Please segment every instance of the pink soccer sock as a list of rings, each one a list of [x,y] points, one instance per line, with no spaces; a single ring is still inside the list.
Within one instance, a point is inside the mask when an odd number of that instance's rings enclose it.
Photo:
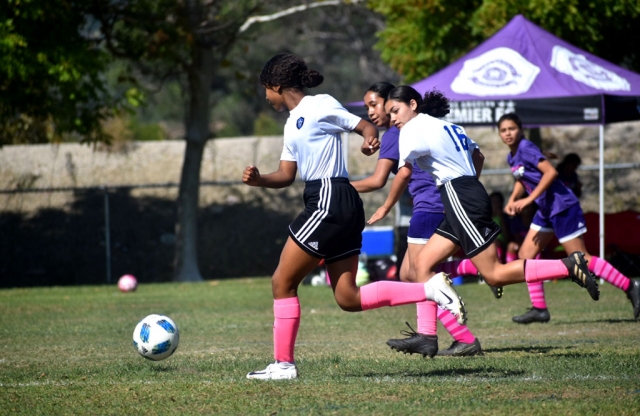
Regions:
[[[458,324],[456,317],[449,311],[438,307],[437,310],[437,316],[440,321],[443,325],[446,330],[450,333],[454,340],[465,343],[473,343],[476,338],[469,330],[467,326]]]
[[[500,260],[501,262],[503,258],[504,260],[504,252],[505,252],[503,248],[498,246],[496,249],[497,253],[497,256]]]
[[[537,282],[535,283],[527,283],[527,285],[531,301],[533,307],[541,309],[546,309],[547,307],[544,291],[544,282]]]
[[[294,352],[295,342],[300,322],[300,306],[298,297],[291,297],[293,298],[277,299],[274,300],[274,323],[273,327],[274,347],[274,357],[276,361],[294,363]]]
[[[421,302],[426,300],[425,288],[424,283],[411,283],[388,281],[378,281],[360,287],[361,306],[363,310],[373,309],[388,306],[396,306],[413,303]]]
[[[458,260],[440,263],[434,269],[434,271],[439,272],[443,272],[447,274],[456,276],[473,275],[477,275],[478,271],[468,258],[462,260]]]
[[[565,278],[569,275],[567,269],[562,261],[563,260],[525,260],[525,278],[527,283],[531,283],[542,282],[546,280],[552,280]]]
[[[507,251],[505,259],[505,262],[508,263],[514,261],[518,259],[518,255],[515,253]]]
[[[416,304],[417,314],[417,332],[421,334],[430,335],[437,335],[437,310],[438,308],[436,303],[432,301],[424,301]],[[454,318],[452,314],[452,316],[455,321],[455,316]]]
[[[475,276],[479,273],[477,269],[469,259],[465,259],[460,262],[460,263],[457,269],[457,274],[462,276],[467,275]]]
[[[595,256],[592,256],[588,263],[588,269],[596,275],[613,285],[625,291],[627,290],[630,284],[630,279],[622,274],[609,263],[607,261]]]
[[[444,262],[439,264],[435,266],[434,271],[439,272],[443,272],[450,275],[455,275],[456,277],[458,272],[457,269],[458,267],[462,261],[460,260],[456,260],[454,261]]]

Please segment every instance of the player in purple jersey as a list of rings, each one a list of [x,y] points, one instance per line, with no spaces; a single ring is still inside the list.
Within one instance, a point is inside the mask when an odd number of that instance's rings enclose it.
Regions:
[[[537,146],[524,137],[521,120],[516,114],[510,113],[502,116],[497,124],[501,139],[510,149],[507,160],[516,181],[511,195],[504,211],[509,215],[516,215],[535,202],[538,208],[525,238],[519,249],[519,257],[523,259],[532,259],[548,245],[555,233],[566,252],[583,251],[590,271],[625,292],[633,307],[634,319],[640,317],[640,282],[631,280],[623,275],[605,260],[589,254],[586,249],[583,237],[587,230],[584,216],[577,197],[558,177],[558,173]],[[514,322],[525,324],[536,322],[548,322],[550,318],[544,295],[543,281],[528,283],[532,306],[524,315],[512,317]],[[525,193],[529,193],[526,197],[522,197]]]
[[[452,314],[447,310],[440,308],[432,301],[416,303],[417,313],[417,332],[408,324],[410,331],[402,331],[409,337],[405,339],[390,339],[386,343],[395,350],[431,357],[435,355],[460,356],[482,355],[481,343],[469,330],[466,325],[460,325]],[[408,190],[413,201],[412,216],[409,227],[407,242],[407,252],[401,266],[400,279],[406,282],[417,282],[417,278],[411,264],[412,259],[417,256],[440,223],[444,218],[444,207],[432,175],[414,165],[413,175],[408,185]],[[379,157],[373,175],[351,183],[361,193],[370,192],[384,187],[391,172],[397,174],[399,155],[399,130],[394,126],[390,126],[390,120],[384,109],[385,97],[395,87],[387,82],[378,82],[367,90],[364,97],[364,105],[370,120],[379,128],[387,129],[382,138]],[[439,351],[437,341],[437,317],[455,340],[448,349]],[[432,105],[432,114],[441,117],[448,113],[448,100],[441,95],[434,93],[430,101],[437,104]],[[453,262],[443,267],[455,270],[458,275],[467,274],[476,274],[478,270],[467,260]]]
[[[381,281],[358,287],[355,281],[365,221],[363,204],[358,193],[349,182],[340,133],[354,131],[366,139],[362,149],[366,153],[374,153],[378,147],[378,132],[372,124],[350,113],[334,98],[327,94],[307,95],[304,89],[319,86],[324,77],[316,71],[308,68],[303,59],[291,54],[279,54],[270,59],[265,65],[259,77],[267,99],[275,110],[290,112],[284,128],[283,148],[278,169],[268,174],[262,174],[256,166],[246,166],[241,179],[246,185],[270,188],[283,188],[292,184],[298,174],[305,183],[303,210],[289,226],[289,236],[283,248],[278,265],[272,277],[272,289],[274,313],[273,330],[274,362],[262,370],[250,372],[246,378],[264,380],[293,379],[299,377],[294,357],[294,348],[301,317],[301,311],[297,290],[304,277],[324,259],[336,302],[345,311],[355,312],[389,306],[395,306],[432,300],[449,310],[463,323],[465,319],[463,303],[450,283],[440,275],[421,283]]]
[[[590,296],[596,301],[599,297],[598,286],[594,275],[589,271],[582,253],[576,252],[561,260],[519,260],[506,264],[500,262],[493,242],[500,232],[499,226],[493,222],[491,202],[485,188],[478,179],[484,159],[477,144],[467,136],[463,127],[426,115],[422,96],[410,86],[399,86],[390,92],[385,103],[385,111],[390,115],[391,123],[400,129],[400,167],[395,177],[386,201],[371,217],[367,223],[372,224],[385,217],[399,199],[411,178],[414,162],[434,176],[445,208],[445,218],[413,263],[419,280],[424,280],[436,275],[436,265],[462,248],[488,284],[498,286],[527,282],[537,282],[552,279],[570,278],[579,285],[587,288]]]

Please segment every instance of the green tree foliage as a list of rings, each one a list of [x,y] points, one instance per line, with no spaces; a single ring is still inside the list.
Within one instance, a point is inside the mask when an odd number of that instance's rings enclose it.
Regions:
[[[283,135],[283,128],[282,124],[277,122],[264,112],[259,114],[254,123],[254,134],[257,136],[270,136]]]
[[[132,139],[135,141],[161,141],[166,139],[167,137],[166,133],[158,123],[148,123],[140,122],[137,117],[133,117],[129,122],[128,127],[132,134]]]
[[[636,46],[640,40],[640,2],[636,0],[592,0],[588,1],[572,0],[461,0],[453,2],[442,0],[369,0],[369,8],[385,16],[387,25],[379,34],[378,47],[381,51],[383,59],[404,76],[407,82],[419,80],[443,68],[495,33],[519,13],[553,34],[578,47],[605,59],[633,70],[640,71],[640,53]]]
[[[215,125],[228,134],[250,134],[257,114],[266,109],[264,92],[256,81],[262,64],[274,53],[293,52],[302,55],[310,66],[323,72],[328,81],[313,93],[338,91],[337,97],[344,99],[347,91],[354,91],[357,100],[370,83],[383,79],[379,64],[369,51],[375,40],[373,27],[381,19],[363,7],[359,9],[362,13],[350,13],[355,0],[310,2],[303,0],[83,0],[70,2],[69,15],[65,15],[66,0],[24,0],[34,14],[48,4],[52,9],[59,5],[60,19],[50,13],[31,19],[25,27],[33,29],[46,26],[45,34],[54,34],[61,25],[69,35],[82,32],[81,40],[91,39],[94,43],[81,43],[76,49],[62,51],[61,59],[81,58],[88,51],[105,60],[91,61],[95,66],[72,66],[78,71],[71,73],[76,81],[87,80],[95,87],[82,103],[87,104],[102,103],[108,88],[99,89],[100,70],[106,67],[110,56],[123,66],[120,76],[111,79],[129,85],[145,85],[145,90],[162,90],[165,85],[180,86],[169,90],[183,108],[182,112],[170,106],[164,108],[165,113],[183,114],[185,151],[180,180],[176,227],[176,248],[174,279],[184,281],[201,280],[197,257],[197,226],[200,171],[204,149],[207,141],[215,135]],[[328,68],[340,68],[337,74],[351,73],[367,83],[361,86],[348,80],[339,83]],[[98,118],[94,124],[79,122],[80,127],[99,126],[100,119],[107,115],[99,106],[86,113]],[[266,16],[268,23],[255,24],[245,31],[242,25],[256,15]],[[132,103],[146,98],[137,90],[123,95]],[[113,122],[112,128],[125,133],[125,117]],[[77,84],[64,97],[85,91]],[[35,106],[40,105],[36,96],[27,100]],[[287,8],[298,15],[278,13]],[[341,53],[346,45],[351,53],[347,55]],[[245,94],[255,98],[251,101],[244,101]],[[26,4],[13,0],[12,6]],[[38,24],[41,16],[47,26]],[[31,79],[28,72],[22,79]],[[310,10],[311,4],[321,5]],[[31,47],[25,53],[33,55]]]
[[[474,31],[471,22],[474,13],[483,3],[478,0],[458,0],[454,2],[445,0],[370,0],[368,4],[372,10],[383,15],[386,19],[385,28],[379,32],[379,41],[377,45],[383,60],[404,77],[405,83],[418,80],[442,68],[467,52],[482,40],[482,36]]]
[[[291,52],[304,57],[309,66],[321,72],[326,77],[322,85],[309,91],[313,94],[328,93],[343,102],[360,101],[364,90],[372,83],[381,80],[396,82],[400,79],[397,74],[381,61],[378,51],[372,48],[377,39],[374,33],[384,25],[381,16],[359,5],[343,4],[338,6],[322,7],[282,17],[272,21],[254,24],[235,41],[228,54],[217,69],[211,85],[210,108],[210,128],[212,137],[248,136],[255,134],[256,118],[262,113],[281,127],[286,119],[286,113],[275,113],[264,98],[264,90],[260,87],[258,76],[263,64],[276,53]],[[138,110],[142,121],[153,122],[172,120],[182,122],[184,118],[186,83],[179,77],[166,78],[161,88],[156,85],[154,93],[149,92],[147,100],[149,105]],[[262,2],[263,9],[256,13],[267,14],[292,5],[305,3],[299,0]],[[177,93],[174,87],[183,88],[183,94]]]
[[[101,127],[101,123],[117,111],[136,103],[138,97],[135,90],[113,95],[105,88],[102,73],[111,60],[109,54],[90,39],[92,27],[87,11],[92,1],[40,0],[7,0],[0,5],[0,144],[21,143],[39,143],[61,140],[62,135],[71,134],[88,141],[108,139]]]
[[[101,32],[106,46],[113,55],[127,61],[134,72],[160,86],[169,81],[178,82],[182,90],[186,147],[180,182],[176,229],[176,249],[174,279],[181,281],[202,280],[197,261],[197,236],[198,194],[201,162],[206,141],[213,137],[212,126],[218,125],[221,133],[232,135],[250,133],[256,115],[265,108],[264,93],[256,82],[261,66],[274,53],[292,51],[300,37],[309,33],[308,48],[299,47],[300,51],[310,65],[318,69],[317,62],[329,63],[333,66],[343,66],[344,57],[317,53],[321,51],[333,51],[340,42],[362,48],[367,44],[350,33],[359,33],[344,19],[349,17],[350,5],[343,5],[342,10],[324,11],[325,7],[306,12],[305,17],[314,16],[313,22],[332,22],[332,27],[339,28],[335,34],[324,31],[322,25],[305,25],[308,21],[299,15],[284,19],[277,18],[268,24],[256,24],[245,31],[241,29],[248,18],[258,15],[272,16],[291,6],[307,6],[309,2],[298,0],[227,0],[215,1],[193,0],[135,0],[105,1],[90,12],[102,23]],[[258,101],[241,104],[242,100],[228,92],[233,91],[229,85],[234,83],[252,97],[262,94]],[[363,72],[370,67],[367,54],[353,54],[348,58]],[[251,44],[258,38],[264,47],[259,49]],[[295,26],[298,32],[290,30],[292,20],[298,22]],[[363,88],[358,90],[358,96],[362,95]]]

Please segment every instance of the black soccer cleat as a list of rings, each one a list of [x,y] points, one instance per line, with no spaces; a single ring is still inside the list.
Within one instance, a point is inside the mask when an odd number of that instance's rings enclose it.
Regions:
[[[437,335],[427,335],[418,333],[407,323],[405,324],[409,327],[410,331],[402,330],[401,334],[405,335],[409,338],[399,339],[389,339],[386,343],[393,349],[397,350],[397,351],[411,354],[416,353],[420,354],[424,357],[432,358],[437,354],[438,350]]]
[[[630,284],[626,292],[628,298],[632,304],[633,308],[634,319],[638,320],[640,316],[640,281],[635,280],[631,280]]]
[[[477,337],[473,343],[465,343],[457,341],[453,342],[450,347],[437,353],[438,356],[468,357],[469,356],[482,356],[484,355],[479,341]]]
[[[569,272],[569,277],[576,283],[582,287],[586,288],[593,300],[598,300],[600,295],[596,276],[588,269],[586,261],[582,252],[578,252],[578,251],[561,260]]]
[[[512,321],[516,323],[524,324],[528,324],[536,322],[545,323],[550,322],[550,315],[547,309],[530,307],[527,312],[522,315],[512,317]]]
[[[490,288],[493,294],[496,299],[501,299],[503,295],[503,287],[501,286],[494,286],[488,285]]]
[[[479,278],[480,276],[481,282],[482,282],[486,283],[489,288],[491,289],[492,293],[496,299],[501,299],[503,295],[503,287],[501,286],[494,286],[490,285],[484,280],[479,272],[478,273]]]

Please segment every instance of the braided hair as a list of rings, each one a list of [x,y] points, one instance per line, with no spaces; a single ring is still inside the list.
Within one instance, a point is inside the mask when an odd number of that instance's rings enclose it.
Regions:
[[[260,81],[263,87],[268,88],[278,86],[284,88],[293,88],[301,90],[304,88],[312,88],[322,84],[324,77],[317,71],[308,69],[304,60],[296,55],[290,54],[278,54],[273,57],[266,63],[261,72],[260,77]]]

